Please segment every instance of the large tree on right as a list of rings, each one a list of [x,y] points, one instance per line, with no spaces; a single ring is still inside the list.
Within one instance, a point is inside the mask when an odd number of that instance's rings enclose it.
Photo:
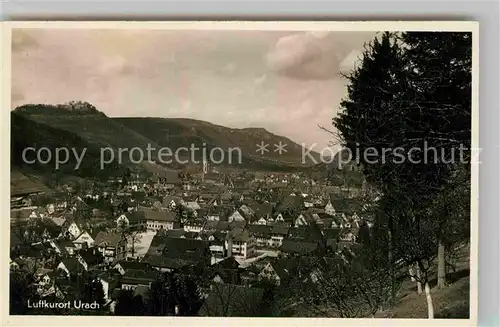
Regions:
[[[429,283],[430,268],[437,257],[438,267],[438,287],[446,287],[446,249],[453,249],[458,242],[468,238],[469,232],[470,171],[469,167],[471,136],[471,71],[472,37],[471,33],[447,32],[407,32],[403,33],[385,33],[377,37],[366,47],[358,66],[346,76],[348,80],[348,95],[341,103],[340,114],[332,121],[344,143],[362,167],[368,183],[380,191],[382,195],[377,204],[375,234],[381,239],[376,243],[385,242],[385,249],[379,246],[373,251],[385,251],[392,267],[392,278],[396,279],[402,265],[417,266],[419,281],[426,290],[429,318],[435,317]]]

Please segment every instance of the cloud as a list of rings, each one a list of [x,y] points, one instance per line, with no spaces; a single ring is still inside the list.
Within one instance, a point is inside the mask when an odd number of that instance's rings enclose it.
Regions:
[[[267,75],[265,74],[263,74],[258,77],[254,78],[253,82],[255,86],[259,86],[266,82],[267,78]]]
[[[38,43],[34,37],[32,36],[26,31],[18,29],[13,29],[12,32],[12,52],[19,52],[29,48],[36,47],[38,46]]]
[[[278,74],[297,79],[330,79],[336,77],[339,72],[339,64],[344,55],[344,51],[341,42],[336,42],[334,35],[328,32],[305,32],[282,37],[268,53],[266,57],[267,66]]]
[[[99,68],[99,72],[104,75],[127,75],[131,74],[135,71],[135,67],[129,62],[121,56],[116,56],[109,58],[104,58],[101,62]]]
[[[12,104],[23,101],[25,98],[24,94],[17,88],[13,87],[12,90],[11,96],[11,100]]]
[[[236,72],[237,66],[235,63],[229,62],[231,63],[228,63],[222,67],[221,72],[224,74],[231,75]]]

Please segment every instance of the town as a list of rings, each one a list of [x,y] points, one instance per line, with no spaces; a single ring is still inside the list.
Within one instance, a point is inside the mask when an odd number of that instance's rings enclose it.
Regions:
[[[256,287],[263,281],[279,285],[288,279],[287,270],[283,268],[297,256],[312,256],[319,251],[327,251],[333,255],[342,256],[358,245],[359,228],[368,229],[373,222],[365,198],[367,191],[363,187],[349,188],[344,185],[328,186],[326,182],[309,179],[293,173],[250,172],[246,171],[222,173],[214,169],[191,175],[167,170],[146,177],[133,171],[121,178],[112,178],[103,186],[76,189],[62,184],[58,190],[49,194],[38,192],[22,185],[11,194],[11,269],[29,271],[34,292],[29,300],[41,299],[53,301],[81,300],[82,283],[98,283],[102,290],[100,298],[94,290],[88,301],[101,301],[103,310],[111,314],[117,310],[124,293],[147,304],[152,285],[165,273],[189,276],[194,274],[205,279],[198,287],[200,296],[200,311],[204,315],[221,311],[214,286],[227,290],[233,287],[238,289],[236,303],[248,297],[253,299],[245,308],[233,308],[235,315],[266,314],[258,311],[266,299],[262,291],[259,299],[254,299]],[[174,306],[174,314],[182,309],[182,301]]]

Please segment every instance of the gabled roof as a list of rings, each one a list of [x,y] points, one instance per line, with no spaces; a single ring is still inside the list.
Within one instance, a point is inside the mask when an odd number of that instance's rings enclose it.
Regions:
[[[247,230],[249,229],[239,230],[240,229],[236,230],[236,229],[230,232],[230,233],[233,238],[233,241],[241,242],[245,242],[249,240],[252,236],[252,234]]]
[[[286,236],[289,234],[290,226],[287,226],[275,224],[274,225],[270,225],[271,229],[271,234],[275,235],[279,235]]]
[[[139,284],[146,285],[155,281],[158,275],[158,271],[151,269],[152,270],[146,269],[148,270],[140,269],[127,269],[121,280],[121,284],[130,284],[135,285]]]
[[[145,220],[146,218],[144,211],[131,211],[133,212],[128,212],[124,214],[126,216],[130,223],[135,222],[140,222]]]
[[[161,256],[165,258],[183,259],[187,259],[189,260],[194,259],[198,260],[204,257],[208,252],[208,242],[202,240],[198,240],[185,238],[179,238],[165,237],[160,240],[161,244]]]
[[[89,265],[94,265],[101,264],[104,260],[103,256],[98,252],[96,248],[90,248],[86,250],[81,250],[79,253],[80,257]]]
[[[69,258],[65,258],[61,261],[69,272],[70,273],[75,273],[79,271],[84,270],[83,266],[80,263],[75,257],[67,257]]]
[[[323,239],[323,235],[318,227],[313,225],[314,226],[312,226],[290,227],[287,239],[296,239],[305,240],[313,242],[321,242]]]
[[[75,248],[75,244],[70,240],[65,238],[61,238],[54,241],[55,245],[61,249],[68,248]]]
[[[168,195],[164,197],[162,202],[164,206],[166,206],[170,205],[172,201],[177,205],[181,204],[183,201],[181,197]]]
[[[146,220],[155,221],[173,222],[177,219],[174,213],[169,211],[163,210],[156,210],[152,208],[141,208],[140,210],[143,212]]]
[[[282,252],[289,253],[293,253],[302,255],[311,253],[318,249],[318,243],[314,242],[302,241],[296,240],[284,239],[280,248],[279,248]]]
[[[226,258],[213,265],[212,266],[213,269],[238,269],[238,268],[240,265],[238,261],[233,257],[232,256],[227,258]]]
[[[268,203],[264,203],[260,204],[259,203],[255,203],[247,206],[257,215],[271,215],[272,213],[272,208],[273,208],[272,204]]]
[[[295,195],[295,196],[291,195],[287,195],[282,198],[279,202],[278,210],[297,209],[301,209],[304,205],[304,200],[302,196]]]
[[[126,271],[130,269],[137,270],[146,270],[151,268],[151,267],[148,263],[144,262],[135,261],[127,260],[120,260],[114,264],[114,266],[115,268],[118,264]]]
[[[266,225],[249,225],[248,228],[249,232],[256,237],[260,237],[267,238],[271,233],[271,227]]]
[[[173,230],[168,230],[164,231],[164,235],[167,237],[179,238],[185,235],[186,233],[187,232],[183,229],[171,229]]]
[[[122,234],[116,232],[112,232],[100,231],[95,238],[94,243],[97,246],[101,246],[105,245],[109,246],[113,246],[115,245],[122,240],[123,236]]]
[[[326,228],[322,230],[323,236],[324,234],[325,239],[338,239],[339,236],[342,230],[341,228]]]

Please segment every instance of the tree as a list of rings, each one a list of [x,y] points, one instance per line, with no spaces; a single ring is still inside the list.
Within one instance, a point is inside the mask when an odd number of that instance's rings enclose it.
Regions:
[[[9,311],[11,315],[16,315],[27,314],[29,309],[27,305],[29,299],[31,301],[36,301],[37,299],[36,289],[34,287],[35,277],[34,279],[34,274],[24,270],[16,270],[10,269],[9,281],[10,283],[9,287],[10,297],[9,295],[10,302]]]
[[[131,245],[130,252],[132,257],[134,257],[136,253],[135,252],[135,244],[140,242],[142,238],[142,234],[145,230],[144,226],[139,227],[135,226],[131,226],[124,221],[120,221],[118,228],[118,230],[122,235],[122,236],[126,238],[128,243]]]
[[[173,315],[175,312],[175,308],[174,283],[173,279],[172,274],[168,273],[164,273],[154,282],[152,283],[149,297],[150,301],[148,306],[149,310],[148,313],[152,315],[162,316]]]
[[[414,32],[402,34],[401,38],[406,48],[405,53],[413,86],[418,96],[420,107],[433,116],[426,120],[428,132],[428,142],[437,148],[446,149],[447,160],[456,161],[451,150],[456,144],[460,144],[469,150],[471,143],[471,66],[472,52],[471,41],[472,37],[471,33],[449,33]],[[446,287],[446,267],[445,262],[446,232],[450,217],[444,212],[437,216],[442,221],[438,233],[438,287]],[[468,190],[462,189],[462,194],[454,193],[463,200],[467,195]],[[451,162],[452,170],[464,168],[468,172],[468,167],[458,167]],[[470,175],[466,174],[459,180],[465,182],[470,179]],[[440,198],[443,203],[448,203],[447,199]]]
[[[152,285],[150,292],[149,314],[163,316],[170,315],[193,316],[197,314],[202,304],[202,300],[200,295],[198,281],[193,276],[169,273],[165,273],[156,281]]]
[[[275,295],[276,300],[275,309],[278,309],[277,315],[293,306],[300,304],[304,309],[308,309],[314,316],[321,316],[343,318],[372,317],[386,304],[390,297],[391,282],[389,276],[389,266],[387,257],[380,256],[369,247],[354,249],[346,249],[336,254],[322,254],[314,256],[304,256],[295,258],[296,262],[291,269],[287,268],[291,279],[281,284]]]
[[[104,295],[104,291],[102,283],[96,278],[91,278],[93,277],[86,275],[83,282],[84,284],[81,290],[81,297],[82,301],[89,303],[96,301],[102,307],[105,302]]]
[[[382,200],[378,205],[379,211],[376,223],[387,232],[387,246],[393,272],[398,263],[417,264],[426,293],[430,319],[433,317],[433,305],[428,283],[430,266],[437,255],[441,268],[444,264],[446,232],[450,219],[436,208],[449,205],[449,199],[444,196],[455,178],[459,169],[453,157],[459,147],[470,147],[470,83],[470,63],[471,41],[469,33],[433,33],[404,33],[400,35],[385,33],[366,47],[360,66],[346,76],[349,82],[347,98],[341,102],[341,113],[333,120],[345,146],[357,155],[355,159],[360,162],[367,181],[382,193]],[[422,149],[437,149],[430,161],[427,152]],[[464,200],[468,195],[464,190],[458,197]],[[378,155],[377,160],[367,157],[369,153]],[[443,268],[439,277],[443,281]]]
[[[134,295],[134,291],[130,290],[121,290],[117,299],[117,303],[115,309],[115,315],[124,316],[134,316],[143,315],[145,311],[143,300],[140,295]]]

